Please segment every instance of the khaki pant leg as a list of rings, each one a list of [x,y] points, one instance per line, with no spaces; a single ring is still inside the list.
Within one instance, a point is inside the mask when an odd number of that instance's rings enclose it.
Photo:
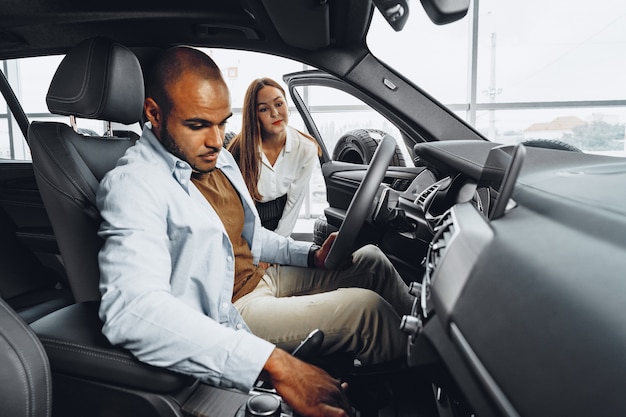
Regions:
[[[292,351],[312,330],[318,328],[324,332],[325,336],[321,354],[326,355],[338,352],[350,352],[364,364],[373,364],[401,358],[406,354],[406,336],[399,330],[400,318],[393,307],[373,290],[358,288],[345,288],[308,295],[276,297],[268,284],[271,280],[266,276],[254,291],[238,300],[235,305],[253,333],[288,351]]]
[[[381,296],[391,304],[399,315],[410,314],[415,297],[409,294],[407,286],[388,259],[380,249],[373,245],[367,245],[352,253],[352,266],[344,270],[331,270],[285,266],[278,266],[270,268],[266,271],[268,285],[276,297],[282,297],[313,294],[343,288],[362,288],[372,290]]]

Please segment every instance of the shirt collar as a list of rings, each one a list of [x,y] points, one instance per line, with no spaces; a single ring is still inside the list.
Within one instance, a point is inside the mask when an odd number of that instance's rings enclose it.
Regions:
[[[294,131],[287,126],[286,139],[284,148],[284,152],[287,153],[291,152],[293,145],[293,137]]]
[[[166,164],[169,171],[176,180],[186,189],[191,177],[193,171],[189,163],[174,155],[166,149],[158,139],[152,130],[150,122],[147,122],[142,133],[142,138],[146,139],[146,144],[158,154]],[[228,171],[233,166],[225,156],[225,149],[222,149],[219,154],[216,166],[217,168]]]
[[[147,145],[153,149],[164,161],[167,165],[170,172],[177,176],[177,172],[186,173],[187,178],[190,178],[192,170],[190,165],[185,161],[182,160],[168,151],[157,138],[153,132],[149,123],[148,122],[145,126],[141,136],[146,139]]]
[[[293,135],[297,133],[294,130],[287,126],[287,131],[285,143],[279,154],[288,153],[292,151],[294,144],[294,139]],[[272,167],[267,158],[263,152],[261,143],[259,145],[259,149],[261,156],[262,163],[270,167]]]

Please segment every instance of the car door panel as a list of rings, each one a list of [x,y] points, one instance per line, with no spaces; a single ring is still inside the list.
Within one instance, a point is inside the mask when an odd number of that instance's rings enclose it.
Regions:
[[[34,251],[55,254],[59,253],[53,231],[39,192],[34,175],[33,167],[31,161],[0,161],[0,206],[5,213],[15,226],[15,233],[19,240]]]
[[[329,206],[325,211],[325,215],[329,224],[339,228],[343,219],[353,197],[367,171],[367,166],[337,161],[332,161],[322,165],[322,171],[326,183],[327,191],[327,199]],[[421,170],[421,168],[404,168],[401,170],[396,167],[389,167],[385,175],[383,183],[388,186],[397,191],[404,191]]]
[[[314,233],[316,243],[321,244],[329,233],[340,229],[352,200],[367,172],[368,166],[365,161],[369,161],[385,134],[392,135],[398,145],[405,145],[399,141],[407,139],[391,121],[395,118],[374,99],[365,95],[335,77],[319,71],[304,71],[283,76],[292,99],[308,131],[318,142],[323,151],[320,158],[321,172],[326,189],[326,199],[328,206],[323,209],[324,216],[316,221]],[[362,227],[356,239],[355,248],[372,242],[382,249],[404,277],[416,277],[422,274],[421,260],[413,254],[425,252],[422,241],[407,238],[393,228],[379,227],[370,217]],[[414,159],[397,147],[394,159],[386,171],[381,188],[388,187],[400,193],[408,189],[415,178],[425,168],[405,165]],[[336,114],[335,98],[345,104],[342,100],[351,101],[351,110],[346,113]],[[372,203],[372,215],[376,207],[380,193]],[[403,250],[391,250],[399,244]],[[332,90],[337,90],[341,93],[335,96]]]
[[[320,159],[326,190],[330,216],[329,223],[337,227],[342,219],[341,212],[347,209],[367,170],[367,165],[341,160],[332,160],[331,156],[333,149],[342,135],[347,134],[342,130],[354,131],[363,128],[373,128],[364,125],[359,127],[358,123],[370,123],[371,116],[376,115],[376,120],[387,120],[385,109],[380,109],[373,100],[339,79],[321,71],[304,71],[299,73],[286,74],[283,78],[287,84],[290,95],[307,129],[320,145],[322,152]],[[335,100],[353,100],[355,111],[339,115],[339,119],[329,121],[321,116],[334,113],[332,104],[328,109],[320,103],[320,99],[331,104]],[[400,187],[407,186],[414,176],[414,172],[412,168],[395,171],[390,167],[385,178],[386,183]],[[397,143],[401,138],[395,127],[394,135]],[[365,111],[366,120],[358,117],[359,111]],[[323,93],[331,94],[331,90],[338,92],[339,96],[327,96]],[[345,126],[338,127],[335,123],[346,122]],[[326,121],[320,126],[318,116]],[[330,130],[328,124],[335,128]],[[304,87],[310,90],[304,91]]]

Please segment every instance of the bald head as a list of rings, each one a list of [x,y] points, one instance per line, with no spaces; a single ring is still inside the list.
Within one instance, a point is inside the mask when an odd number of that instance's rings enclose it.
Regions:
[[[213,60],[206,54],[196,49],[189,47],[174,47],[163,52],[153,67],[147,82],[146,90],[147,96],[156,101],[167,114],[172,107],[172,102],[169,92],[172,85],[179,81],[183,74],[187,76],[193,74],[203,79],[218,81],[225,84],[220,70]]]
[[[200,51],[186,47],[178,47],[165,51],[154,66],[148,84],[148,95],[144,102],[144,113],[150,124],[150,128],[156,137],[167,151],[190,165],[196,172],[203,173],[210,172],[216,168],[218,156],[223,146],[226,124],[232,114],[229,91],[219,69],[212,59]]]

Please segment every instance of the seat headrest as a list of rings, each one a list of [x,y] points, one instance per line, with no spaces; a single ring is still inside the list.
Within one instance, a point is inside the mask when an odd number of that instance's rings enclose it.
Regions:
[[[47,106],[51,113],[128,124],[136,123],[141,119],[144,97],[144,87],[142,70],[138,60],[134,53],[124,46],[105,38],[94,38],[82,42],[68,52],[60,64],[53,78],[46,97]]]

